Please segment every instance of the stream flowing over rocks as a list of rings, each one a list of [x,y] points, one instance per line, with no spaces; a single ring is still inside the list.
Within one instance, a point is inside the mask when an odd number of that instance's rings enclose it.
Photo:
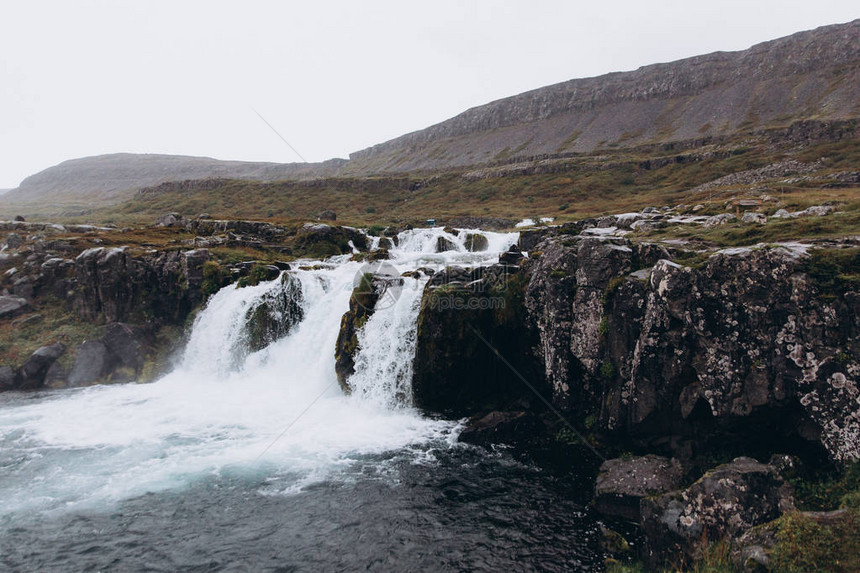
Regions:
[[[641,528],[637,554],[653,565],[680,555],[700,556],[703,540],[738,539],[794,508],[792,493],[781,473],[787,455],[841,465],[860,459],[860,294],[826,291],[807,271],[808,245],[786,243],[698,252],[690,247],[630,240],[624,232],[639,222],[658,223],[665,214],[656,210],[507,233],[445,227],[385,231],[379,236],[319,222],[290,229],[264,223],[164,217],[158,224],[192,230],[197,236],[181,249],[142,251],[123,246],[99,246],[77,251],[65,240],[7,238],[8,249],[22,263],[4,274],[0,321],[27,320],[32,306],[48,294],[99,328],[98,335],[71,346],[59,342],[37,349],[25,362],[0,367],[0,400],[0,438],[5,475],[0,516],[5,538],[27,544],[45,528],[76,537],[75,518],[99,523],[112,512],[159,510],[176,494],[211,521],[206,491],[219,491],[226,504],[243,498],[266,514],[277,507],[314,514],[349,528],[346,515],[331,513],[331,499],[347,499],[354,488],[369,502],[412,516],[444,516],[453,504],[466,503],[495,516],[448,540],[446,555],[418,552],[370,567],[495,568],[519,561],[585,571],[602,562],[598,519],[634,522]],[[202,244],[262,245],[307,256],[289,263],[222,263]],[[539,498],[557,506],[539,515],[568,535],[564,543],[523,506]],[[292,541],[299,565],[331,566],[342,561],[313,561],[302,542]],[[495,535],[514,553],[500,554],[477,549]],[[419,543],[428,530],[416,525],[397,538],[404,543]],[[402,493],[403,482],[430,496],[414,506]],[[381,551],[392,551],[388,529],[371,536]],[[187,558],[180,552],[163,557],[162,566],[173,570]],[[516,539],[519,518],[534,528],[528,540]],[[516,499],[508,510],[491,492]],[[80,567],[107,563],[99,552]],[[188,532],[201,528],[196,518],[185,516]],[[242,516],[241,528],[267,527]],[[357,515],[377,515],[359,503]],[[703,459],[734,459],[705,466]]]

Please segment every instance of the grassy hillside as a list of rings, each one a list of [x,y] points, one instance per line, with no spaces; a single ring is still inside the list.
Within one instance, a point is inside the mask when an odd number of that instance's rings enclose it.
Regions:
[[[147,224],[165,212],[177,211],[190,218],[204,212],[216,218],[242,218],[282,222],[313,219],[326,208],[337,212],[339,222],[361,226],[393,224],[468,215],[501,217],[516,220],[527,217],[553,217],[560,221],[637,210],[647,206],[711,204],[720,211],[725,201],[736,196],[769,194],[777,197],[788,210],[831,201],[850,203],[858,198],[856,186],[838,182],[839,175],[860,167],[860,140],[850,139],[798,148],[777,149],[765,140],[736,141],[728,144],[706,146],[674,155],[663,150],[625,151],[504,165],[469,172],[463,171],[394,177],[350,178],[273,182],[225,181],[217,188],[144,193],[119,206],[89,210],[86,215],[62,218],[69,221],[95,221],[122,224]],[[793,161],[801,164],[796,175],[790,168],[775,175],[764,174],[738,178],[739,182],[719,180],[725,176]]]

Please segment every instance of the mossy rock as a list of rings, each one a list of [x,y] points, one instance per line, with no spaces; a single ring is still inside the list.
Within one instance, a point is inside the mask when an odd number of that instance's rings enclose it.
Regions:
[[[465,245],[467,250],[471,252],[479,252],[486,251],[490,245],[485,235],[478,233],[468,233],[465,238]]]

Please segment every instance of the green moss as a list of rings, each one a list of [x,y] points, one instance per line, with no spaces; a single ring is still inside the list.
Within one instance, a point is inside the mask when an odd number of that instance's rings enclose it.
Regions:
[[[611,279],[603,293],[601,300],[605,310],[608,307],[617,291],[624,282],[625,277],[621,276],[616,276]]]
[[[248,275],[239,279],[237,283],[237,288],[243,288],[249,286],[255,286],[262,282],[270,279],[270,270],[265,265],[259,264],[255,264],[250,270]]]
[[[231,277],[228,269],[223,269],[216,261],[205,261],[202,268],[203,280],[201,285],[201,289],[205,299],[214,294],[229,283]]]
[[[817,474],[792,477],[790,480],[795,489],[796,502],[799,509],[815,511],[827,511],[839,508],[846,496],[851,499],[860,491],[860,462],[855,462],[841,472],[824,472]]]
[[[837,537],[832,528],[822,526],[812,519],[796,513],[784,516],[780,521],[776,536],[777,542],[773,552],[773,565],[776,570],[794,573],[800,573],[838,570],[837,547]]]
[[[598,333],[601,338],[605,338],[608,334],[609,330],[609,320],[605,315],[601,320],[598,326]]]
[[[615,367],[610,360],[604,360],[601,365],[599,372],[601,377],[607,380],[611,380],[615,378],[616,371]]]
[[[817,249],[811,250],[803,269],[810,277],[819,289],[820,295],[826,298],[831,298],[839,296],[849,290],[860,289],[860,248],[849,248],[847,249]]]

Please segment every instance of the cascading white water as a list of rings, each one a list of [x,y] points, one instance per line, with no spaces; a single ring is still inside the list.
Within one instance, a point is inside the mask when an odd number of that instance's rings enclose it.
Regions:
[[[113,502],[151,491],[179,487],[210,474],[227,471],[266,473],[271,491],[292,491],[350,465],[356,456],[402,449],[410,444],[450,442],[453,423],[426,419],[409,407],[416,321],[424,279],[406,278],[400,297],[390,306],[379,308],[360,331],[352,396],[344,396],[337,383],[334,368],[334,344],[361,264],[340,257],[314,270],[290,270],[301,286],[301,321],[283,338],[256,352],[248,352],[243,340],[248,311],[266,297],[284,288],[279,279],[248,288],[227,287],[215,295],[196,319],[184,356],[174,372],[151,384],[104,386],[42,394],[36,400],[27,395],[5,395],[0,404],[0,463],[5,472],[0,488],[0,517],[32,511],[52,511]],[[401,233],[390,263],[403,272],[420,266],[490,262],[517,239],[515,234],[486,233],[491,247],[484,253],[467,253],[461,238],[433,229]],[[438,236],[448,237],[459,250],[434,253]]]

